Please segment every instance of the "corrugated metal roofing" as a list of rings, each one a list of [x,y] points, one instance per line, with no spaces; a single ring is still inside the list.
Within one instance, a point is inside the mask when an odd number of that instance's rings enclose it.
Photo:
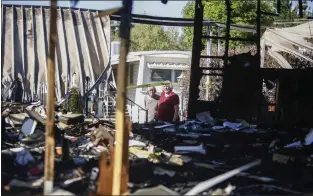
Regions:
[[[57,28],[58,36],[56,50],[56,94],[58,98],[64,94],[70,86],[72,75],[76,73],[78,86],[83,94],[85,91],[85,76],[91,77],[91,83],[95,82],[109,62],[110,46],[110,21],[109,17],[95,18],[96,11],[63,8],[59,8],[57,18]],[[2,76],[2,80],[12,80],[17,77],[22,77],[25,91],[28,97],[39,96],[40,85],[47,82],[47,63],[49,32],[50,9],[46,7],[18,6],[2,5],[2,32],[1,36],[2,42],[2,60],[1,64]]]

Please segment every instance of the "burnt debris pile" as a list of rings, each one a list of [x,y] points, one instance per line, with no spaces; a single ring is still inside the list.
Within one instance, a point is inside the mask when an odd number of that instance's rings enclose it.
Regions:
[[[313,129],[305,128],[290,131],[267,129],[262,129],[243,120],[231,121],[213,118],[209,112],[198,113],[195,119],[174,124],[168,123],[134,124],[130,133],[129,146],[129,181],[128,186],[130,194],[157,194],[176,195],[180,194],[227,195],[242,195],[275,194],[293,195],[313,192]],[[88,193],[97,191],[100,173],[99,160],[102,153],[106,151],[110,155],[110,149],[114,146],[115,126],[111,122],[100,120],[92,121],[84,118],[82,114],[56,112],[55,125],[56,154],[54,183],[60,194],[86,195]],[[2,193],[21,194],[29,193],[34,194],[42,193],[44,178],[44,165],[45,127],[46,109],[39,103],[27,105],[2,104],[2,189]]]

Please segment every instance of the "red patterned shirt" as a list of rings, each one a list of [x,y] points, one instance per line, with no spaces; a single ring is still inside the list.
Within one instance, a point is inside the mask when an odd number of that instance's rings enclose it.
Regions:
[[[174,106],[179,104],[179,97],[173,92],[172,92],[166,97],[164,92],[162,92],[159,100],[158,105],[157,119],[159,120],[166,121],[168,122],[173,121],[174,113],[175,111]]]

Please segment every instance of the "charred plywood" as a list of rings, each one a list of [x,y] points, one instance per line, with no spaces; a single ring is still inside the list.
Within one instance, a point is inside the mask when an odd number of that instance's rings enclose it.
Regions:
[[[85,76],[91,77],[91,83],[94,83],[108,64],[110,51],[110,21],[109,17],[95,18],[96,11],[64,8],[58,8],[57,19],[57,30],[58,36],[56,48],[56,85],[56,96],[59,98],[65,94],[71,85],[73,74],[76,73],[76,83],[82,94],[85,92]],[[33,97],[40,94],[40,85],[47,82],[47,63],[49,32],[50,11],[49,7],[34,6],[24,6],[2,5],[2,32],[1,36],[2,42],[2,60],[1,64],[2,74],[1,79],[12,80],[18,76],[23,82],[26,96]]]

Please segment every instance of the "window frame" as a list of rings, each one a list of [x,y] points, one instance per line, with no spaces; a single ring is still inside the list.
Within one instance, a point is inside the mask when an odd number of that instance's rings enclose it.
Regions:
[[[159,82],[168,81],[166,80],[172,81],[172,70],[170,69],[151,69],[150,72],[150,81],[153,82]],[[161,77],[160,76],[161,80],[153,80],[153,72],[156,71],[168,71],[169,73],[169,78],[164,80],[165,79]]]

